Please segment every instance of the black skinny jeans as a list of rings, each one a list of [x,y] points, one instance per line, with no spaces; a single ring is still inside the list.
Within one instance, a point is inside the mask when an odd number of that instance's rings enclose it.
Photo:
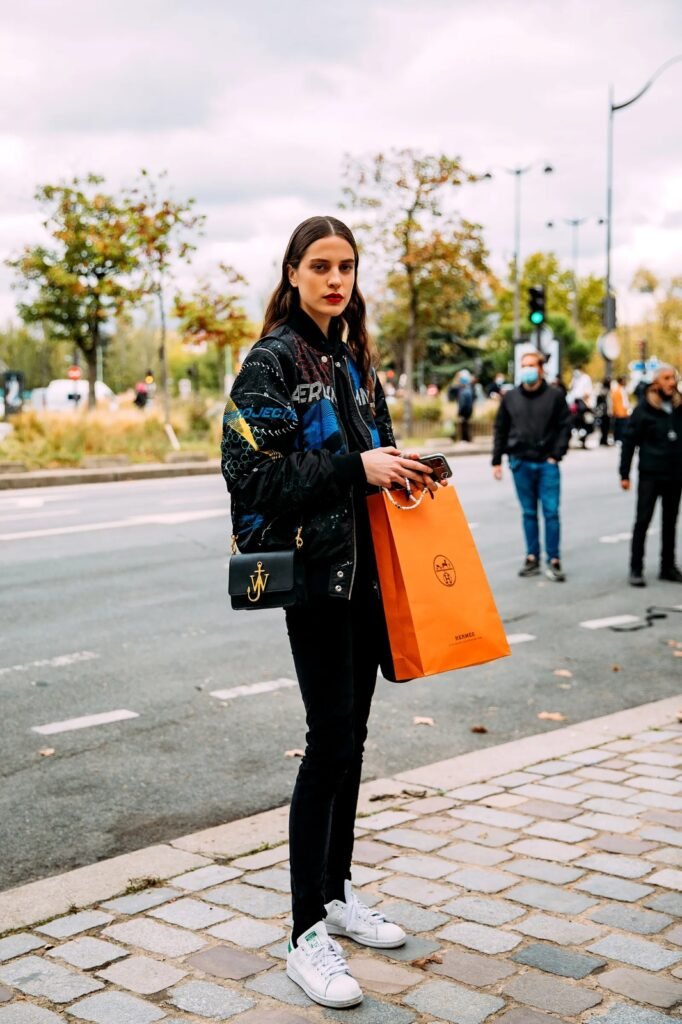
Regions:
[[[662,571],[670,570],[675,566],[676,526],[682,490],[682,478],[667,479],[640,474],[638,484],[636,520],[634,526],[631,551],[631,571],[636,574],[643,572],[646,536],[659,496],[662,504],[662,529],[660,567]]]
[[[306,712],[307,729],[305,754],[300,765],[290,808],[290,857],[294,942],[306,929],[326,916],[324,902],[344,898],[344,880],[350,879],[355,820],[368,718],[375,686],[385,626],[378,595],[370,576],[356,576],[350,601],[318,597],[303,606],[286,610],[286,620],[293,657]]]

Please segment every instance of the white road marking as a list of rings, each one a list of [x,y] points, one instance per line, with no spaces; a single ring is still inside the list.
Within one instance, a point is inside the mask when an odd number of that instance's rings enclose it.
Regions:
[[[295,687],[298,685],[296,681],[288,678],[280,678],[274,680],[239,686],[227,689],[212,691],[210,695],[220,700],[228,700],[243,696],[249,696],[269,692],[283,688]]]
[[[626,614],[591,620],[587,620],[580,623],[581,627],[592,630],[602,629],[608,627],[628,624],[640,621],[639,617],[633,615]]]
[[[519,633],[515,634],[507,634],[507,640],[510,645],[518,644],[533,641],[537,638],[533,635],[528,633]]]
[[[47,659],[41,659],[23,664],[17,664],[0,668],[0,676],[12,672],[27,672],[34,668],[57,667],[64,667],[81,662],[100,658],[99,654],[88,651],[82,651],[59,656],[57,656]]]
[[[123,709],[62,721],[32,728],[33,731],[42,735],[50,735],[87,728],[139,717],[138,713],[133,712]]]
[[[32,519],[39,519],[48,517],[63,516],[74,516],[83,510],[77,508],[71,509],[55,508],[50,510],[44,509],[40,511],[7,513],[0,515],[0,522],[15,522],[18,520],[22,522]]]
[[[148,525],[175,525],[221,517],[227,518],[228,510],[223,506],[218,509],[212,509],[189,511],[173,513],[161,513],[129,517],[125,519],[82,524],[62,527],[49,528],[20,532],[0,534],[0,541],[9,541],[24,540],[97,531],[126,528]]]
[[[632,536],[632,532],[628,531],[609,535],[605,535],[599,538],[599,543],[612,544],[631,541]],[[648,534],[651,535],[658,533],[658,527],[652,526],[648,529]]]
[[[44,493],[45,489],[41,489],[40,494],[22,495],[23,496],[8,494],[0,497],[0,509],[13,508],[33,509],[42,507],[51,502],[66,501],[73,500],[73,493],[69,493],[72,489],[68,487],[68,490],[60,494],[55,494],[52,489],[48,489],[50,493]]]

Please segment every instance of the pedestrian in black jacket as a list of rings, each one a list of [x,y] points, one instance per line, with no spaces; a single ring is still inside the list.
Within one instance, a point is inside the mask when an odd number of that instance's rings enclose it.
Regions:
[[[363,994],[330,934],[341,934],[365,945],[382,948],[401,946],[407,939],[403,930],[360,902],[350,884],[355,817],[367,724],[385,632],[365,497],[368,489],[412,482],[435,490],[428,467],[397,450],[381,385],[372,365],[363,298],[357,284],[358,249],[349,228],[334,218],[314,217],[299,225],[290,239],[282,264],[282,278],[266,310],[263,335],[246,358],[233,387],[224,422],[221,466],[231,495],[234,534],[242,551],[291,548],[300,536],[308,599],[286,611],[286,623],[307,720],[306,750],[298,772],[290,810],[290,857],[293,921],[286,972],[315,1002],[341,1008],[359,1003]]]
[[[636,518],[632,538],[629,581],[632,586],[642,587],[647,584],[643,574],[646,536],[659,497],[662,505],[662,530],[659,579],[682,583],[682,574],[675,561],[676,527],[682,491],[682,397],[678,390],[676,372],[672,366],[664,365],[657,370],[653,381],[627,422],[622,444],[620,467],[621,486],[624,491],[630,489],[630,471],[635,449],[639,448],[639,471]]]
[[[544,359],[538,351],[525,352],[521,361],[521,385],[504,394],[496,417],[492,465],[495,479],[502,480],[502,456],[507,454],[522,512],[527,554],[519,575],[526,578],[540,573],[540,537],[538,515],[538,502],[543,512],[547,561],[546,576],[559,583],[565,579],[560,556],[560,462],[567,451],[571,428],[569,411],[563,393],[544,381]]]

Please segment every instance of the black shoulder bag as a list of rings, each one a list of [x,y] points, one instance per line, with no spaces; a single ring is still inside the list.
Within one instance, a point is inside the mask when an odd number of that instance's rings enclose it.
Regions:
[[[305,596],[305,587],[303,566],[298,553],[303,545],[301,534],[303,528],[299,527],[296,534],[294,550],[260,551],[248,554],[237,553],[236,538],[232,538],[232,555],[230,559],[228,577],[228,587],[232,608],[236,610],[248,610],[291,607],[303,601]]]

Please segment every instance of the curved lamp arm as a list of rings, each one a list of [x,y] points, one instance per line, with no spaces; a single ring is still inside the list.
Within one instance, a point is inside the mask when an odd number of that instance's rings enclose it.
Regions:
[[[633,104],[647,92],[662,73],[669,67],[676,63],[682,61],[682,53],[671,58],[658,68],[639,92],[629,100],[625,102],[617,104],[611,103],[611,111],[615,111],[623,109]]]

